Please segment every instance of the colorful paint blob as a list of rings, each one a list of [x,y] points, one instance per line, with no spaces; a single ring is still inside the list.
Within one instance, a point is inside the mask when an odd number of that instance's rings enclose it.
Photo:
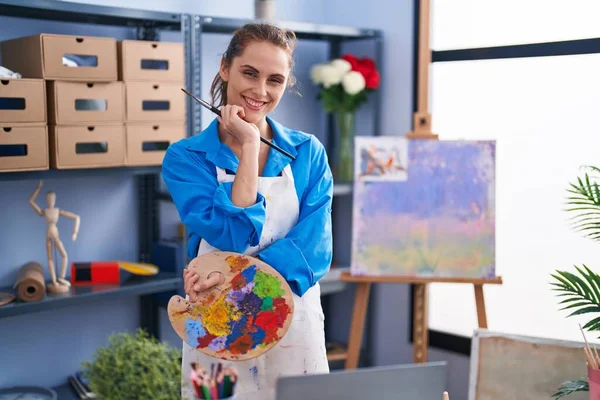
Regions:
[[[216,295],[207,296],[201,301],[190,304],[184,312],[179,311],[170,313],[173,318],[182,318],[185,322],[185,341],[198,349],[214,353],[215,357],[223,356],[223,358],[238,359],[252,351],[266,348],[276,343],[285,332],[286,323],[291,317],[293,311],[290,307],[291,296],[287,296],[280,276],[258,268],[256,264],[250,264],[247,257],[228,256],[226,260],[232,275],[228,286]]]

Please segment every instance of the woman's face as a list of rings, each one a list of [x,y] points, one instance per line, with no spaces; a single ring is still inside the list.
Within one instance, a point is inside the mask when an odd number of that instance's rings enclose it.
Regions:
[[[245,109],[245,121],[256,124],[264,119],[267,113],[275,109],[284,93],[290,71],[289,64],[289,55],[284,49],[267,42],[250,42],[241,55],[233,59],[230,67],[226,68],[222,65],[220,71],[221,78],[227,83],[227,97],[229,105],[239,105]]]

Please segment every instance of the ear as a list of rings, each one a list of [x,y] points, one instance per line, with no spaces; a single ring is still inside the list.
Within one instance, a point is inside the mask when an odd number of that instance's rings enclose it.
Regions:
[[[219,74],[221,78],[224,82],[227,82],[229,78],[229,69],[225,64],[225,60],[226,59],[222,58],[220,67],[219,72]]]

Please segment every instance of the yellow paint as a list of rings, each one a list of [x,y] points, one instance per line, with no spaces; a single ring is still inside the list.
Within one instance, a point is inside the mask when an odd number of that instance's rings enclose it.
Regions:
[[[133,274],[140,275],[155,275],[160,271],[156,265],[140,263],[126,262],[122,261],[118,261],[120,268],[125,270]]]
[[[221,295],[206,311],[203,316],[202,322],[205,329],[210,333],[218,337],[221,336],[228,336],[231,332],[229,325],[230,321],[236,321],[240,319],[241,313],[231,304],[225,301],[226,295]]]
[[[229,256],[225,259],[230,267],[230,271],[233,273],[237,273],[242,271],[249,264],[249,260],[245,257],[243,255],[240,255],[236,256]]]

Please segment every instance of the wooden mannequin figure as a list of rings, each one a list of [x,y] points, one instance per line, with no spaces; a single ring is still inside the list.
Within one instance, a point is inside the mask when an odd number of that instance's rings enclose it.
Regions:
[[[48,226],[46,233],[46,246],[48,265],[52,282],[47,287],[48,291],[54,293],[63,293],[68,292],[71,285],[69,281],[65,279],[67,269],[68,259],[67,253],[61,240],[60,239],[57,224],[60,215],[74,220],[74,228],[72,238],[74,242],[77,237],[80,224],[80,216],[73,213],[56,208],[56,194],[52,191],[47,192],[46,196],[47,204],[47,208],[41,209],[35,202],[42,186],[42,181],[40,180],[36,188],[29,199],[29,203],[39,216],[44,217]],[[62,257],[61,264],[61,269],[59,277],[56,276],[55,264],[52,249],[56,248]]]

